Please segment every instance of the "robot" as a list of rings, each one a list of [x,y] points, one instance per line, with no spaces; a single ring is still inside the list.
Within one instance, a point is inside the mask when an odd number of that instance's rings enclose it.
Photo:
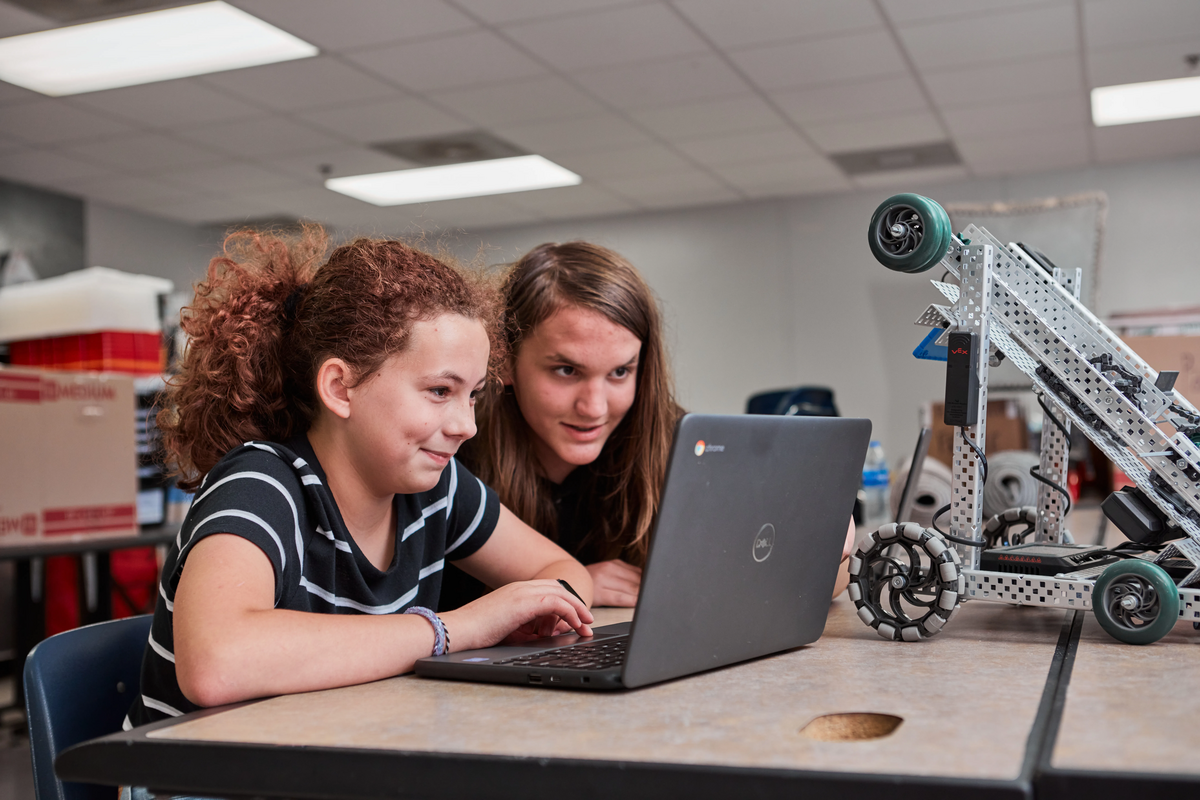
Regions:
[[[932,281],[947,303],[930,305],[916,322],[933,329],[917,349],[923,355],[946,348],[945,422],[955,428],[952,501],[935,515],[931,529],[912,523],[887,524],[868,535],[850,561],[850,596],[862,621],[888,640],[918,641],[938,634],[964,601],[980,601],[1063,609],[1091,609],[1102,627],[1120,642],[1145,645],[1163,638],[1182,617],[1200,627],[1200,412],[1173,388],[1178,373],[1154,371],[1079,301],[1080,270],[1069,276],[1031,246],[1002,242],[974,224],[954,235],[947,212],[935,202],[917,194],[898,194],[881,203],[871,219],[868,237],[873,256],[889,270],[917,274],[939,266],[946,281]],[[987,469],[985,442],[988,368],[1007,358],[1030,379],[1044,413],[1039,464],[1031,473],[1040,483],[1037,507],[1011,509],[984,521],[981,506]],[[1067,452],[1073,430],[1086,436],[1135,484],[1111,495],[1101,504],[1105,515],[1131,540],[1113,549],[1075,543],[1063,523],[1070,501],[1066,488]],[[942,531],[936,522],[949,513],[948,531]]]

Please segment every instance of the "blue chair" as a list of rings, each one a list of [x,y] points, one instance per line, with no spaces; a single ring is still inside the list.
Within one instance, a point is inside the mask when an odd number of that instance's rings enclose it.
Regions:
[[[752,395],[747,402],[747,414],[820,416],[839,416],[834,400],[833,390],[823,387],[807,386],[790,389],[768,391]]]
[[[54,760],[61,751],[80,742],[119,731],[129,707],[139,691],[142,656],[149,636],[152,614],[94,624],[58,634],[41,642],[29,653],[24,666],[24,686],[36,795],[38,800],[115,800],[115,787],[59,781],[54,771]]]

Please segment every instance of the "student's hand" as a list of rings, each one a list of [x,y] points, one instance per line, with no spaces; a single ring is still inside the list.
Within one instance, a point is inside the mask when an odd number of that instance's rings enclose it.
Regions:
[[[594,589],[594,606],[635,607],[638,596],[642,572],[640,568],[618,559],[586,565],[587,569],[592,578]]]
[[[844,562],[854,553],[856,541],[856,529],[853,517],[850,520],[846,538],[844,542],[841,560]]]
[[[507,584],[458,609],[441,615],[450,637],[451,649],[455,651],[492,646],[502,641],[522,642],[572,630],[585,637],[593,636],[590,625],[595,619],[585,604],[569,592],[556,580],[541,579]]]

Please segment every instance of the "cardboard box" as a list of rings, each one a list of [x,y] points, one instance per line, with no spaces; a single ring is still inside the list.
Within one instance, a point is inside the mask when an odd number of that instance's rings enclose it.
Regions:
[[[1014,399],[990,400],[987,404],[985,455],[1007,450],[1029,450],[1029,435],[1022,405]],[[953,466],[953,448],[958,429],[944,424],[944,403],[935,401],[930,408],[932,434],[928,455],[949,466]]]
[[[99,535],[127,535],[137,533],[136,496],[137,488],[135,444],[133,379],[125,375],[0,368],[0,547]]]
[[[1149,336],[1124,338],[1124,342],[1147,363],[1157,371],[1174,370],[1180,373],[1174,388],[1194,405],[1200,403],[1200,336],[1175,335],[1171,336]]]

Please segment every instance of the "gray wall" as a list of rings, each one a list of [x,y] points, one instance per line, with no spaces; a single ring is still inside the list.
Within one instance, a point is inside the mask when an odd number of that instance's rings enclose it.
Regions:
[[[1188,232],[1200,229],[1200,157],[1023,176],[874,190],[471,232],[443,240],[464,259],[501,263],[544,241],[586,238],[620,251],[641,269],[663,302],[681,403],[695,411],[740,413],[748,395],[758,390],[806,383],[833,386],[843,414],[871,418],[893,464],[911,448],[920,404],[941,394],[943,374],[940,364],[915,360],[911,353],[923,331],[911,323],[928,303],[940,300],[927,278],[889,272],[872,260],[865,242],[866,225],[879,202],[896,190],[916,190],[944,203],[1010,201],[1103,190],[1111,199],[1097,308],[1100,313],[1200,304],[1200,264]],[[220,239],[213,232],[88,203],[88,263],[170,277],[183,290],[201,276]],[[1053,256],[1053,243],[1035,243]]]
[[[20,250],[25,253],[39,277],[45,278],[82,268],[84,264],[84,202],[78,199],[22,185],[0,180],[0,254]]]

